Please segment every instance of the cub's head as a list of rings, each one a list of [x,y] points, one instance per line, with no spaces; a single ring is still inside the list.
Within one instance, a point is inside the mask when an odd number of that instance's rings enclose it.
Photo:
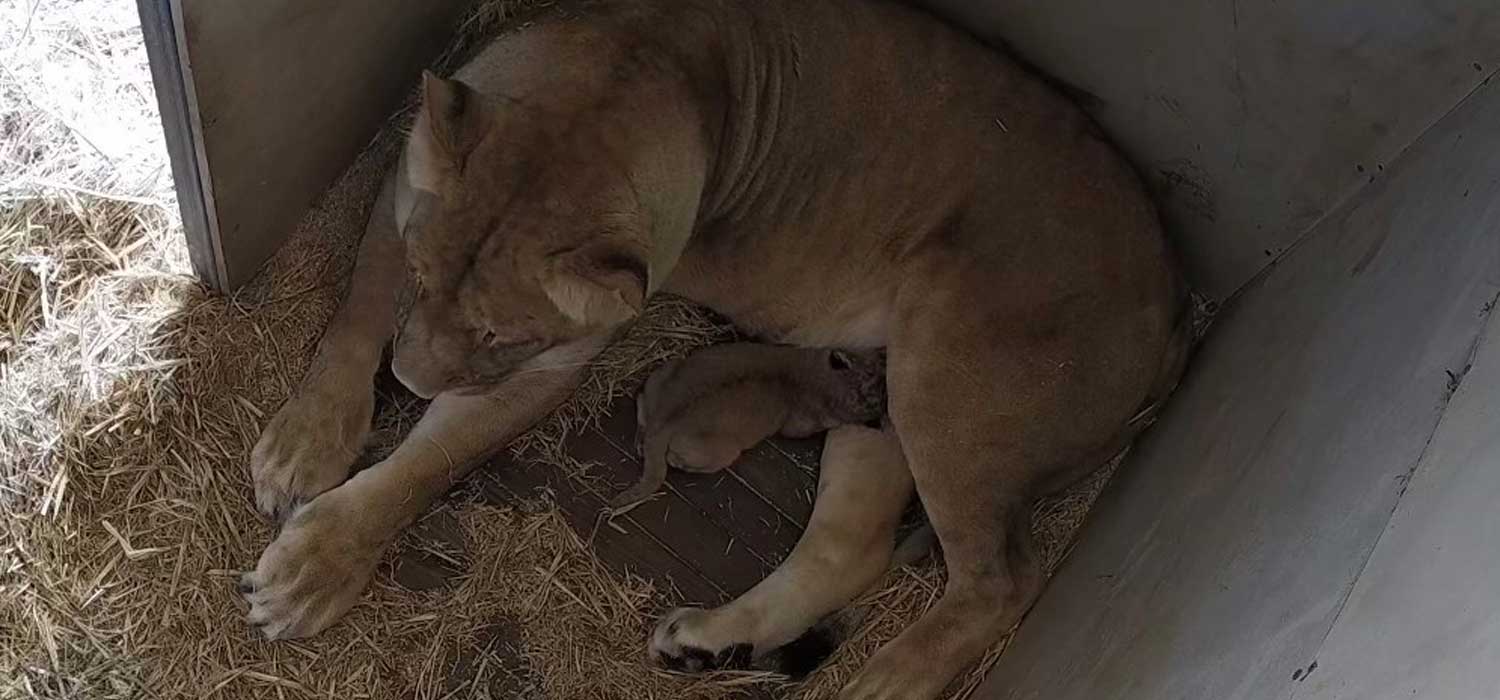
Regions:
[[[427,76],[424,80],[423,104],[399,167],[394,203],[397,228],[404,240],[409,272],[397,329],[392,366],[395,374],[412,392],[428,398],[444,391],[483,389],[513,372],[583,363],[612,332],[639,314],[647,291],[648,221],[622,164],[629,159],[615,129],[577,127],[585,113],[562,111],[553,103],[526,103],[483,96],[464,83]]]

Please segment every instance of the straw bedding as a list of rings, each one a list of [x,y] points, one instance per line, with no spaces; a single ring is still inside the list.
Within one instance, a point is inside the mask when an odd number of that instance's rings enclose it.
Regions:
[[[380,174],[395,153],[399,130],[388,129],[333,187],[259,279],[232,297],[213,296],[189,276],[134,7],[130,0],[14,0],[0,5],[0,638],[0,698],[394,698],[399,697],[730,698],[757,684],[797,698],[829,697],[866,656],[934,602],[942,587],[941,567],[932,563],[893,573],[848,614],[850,637],[829,666],[797,686],[754,673],[682,678],[644,664],[643,643],[654,617],[673,601],[645,580],[608,571],[545,498],[515,509],[483,505],[461,489],[399,543],[389,561],[412,549],[447,562],[459,575],[450,587],[408,591],[384,565],[365,600],[341,624],[315,639],[269,644],[254,638],[232,584],[274,534],[253,508],[245,460],[262,424],[293,389],[336,302]],[[600,362],[577,398],[515,445],[522,458],[576,471],[563,446],[567,435],[633,386],[655,362],[730,334],[716,318],[670,298],[654,304],[646,321]],[[1109,469],[1068,494],[1040,505],[1038,526],[1049,571],[1060,560]],[[420,402],[397,392],[385,399],[373,452],[389,449],[422,408]],[[504,26],[515,2],[490,3],[465,28],[467,47]],[[440,524],[458,534],[447,542],[423,534]],[[978,670],[951,690],[963,697],[977,684]]]

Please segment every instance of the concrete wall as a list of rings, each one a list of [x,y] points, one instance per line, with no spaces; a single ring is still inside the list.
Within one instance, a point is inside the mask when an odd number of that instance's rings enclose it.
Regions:
[[[1153,184],[1200,287],[1212,296],[1225,298],[1286,251],[1328,213],[1367,184],[1467,94],[1500,67],[1500,3],[1483,0],[1128,0],[916,0],[993,41],[1008,44],[1024,57],[1085,93],[1082,100],[1127,150]]]

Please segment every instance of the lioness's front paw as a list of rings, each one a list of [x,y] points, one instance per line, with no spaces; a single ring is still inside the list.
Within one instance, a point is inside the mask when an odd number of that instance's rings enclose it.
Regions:
[[[359,455],[370,429],[374,406],[373,391],[366,389],[341,395],[338,390],[313,389],[300,393],[281,408],[264,430],[251,455],[251,468],[257,507],[266,517],[283,519],[297,506],[342,483]]]
[[[672,611],[659,622],[648,645],[648,653],[654,663],[671,670],[697,672],[721,669],[747,669],[753,659],[755,649],[752,643],[728,641],[713,630],[712,613],[701,609],[680,608]]]
[[[371,576],[388,539],[379,534],[386,529],[348,495],[335,488],[296,510],[273,542],[264,551],[255,570],[241,578],[240,590],[250,604],[249,619],[270,640],[309,636],[330,626],[357,602]]]

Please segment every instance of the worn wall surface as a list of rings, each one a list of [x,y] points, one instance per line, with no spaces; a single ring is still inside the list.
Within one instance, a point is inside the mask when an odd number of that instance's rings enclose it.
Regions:
[[[1091,0],[915,0],[971,28],[979,36],[1010,45],[1022,56],[1080,90],[1080,99],[1124,146],[1154,186],[1200,287],[1215,297],[1228,296],[1301,238],[1315,223],[1374,177],[1500,65],[1500,3],[1482,0],[1135,0],[1123,3]]]
[[[221,288],[230,288],[248,279],[289,233],[315,198],[344,170],[415,84],[420,71],[441,51],[469,0],[403,0],[375,3],[358,0],[259,0],[251,3],[226,0],[172,0],[183,68],[192,91],[197,157],[201,159],[210,230],[205,238],[215,248],[194,258],[214,261],[199,269]]]
[[[1455,700],[1500,697],[1500,606],[1495,605],[1500,586],[1500,510],[1494,506],[1500,499],[1500,335],[1490,326],[1466,376],[1354,590],[1317,656],[1319,667],[1305,674],[1292,697],[1298,700]]]

